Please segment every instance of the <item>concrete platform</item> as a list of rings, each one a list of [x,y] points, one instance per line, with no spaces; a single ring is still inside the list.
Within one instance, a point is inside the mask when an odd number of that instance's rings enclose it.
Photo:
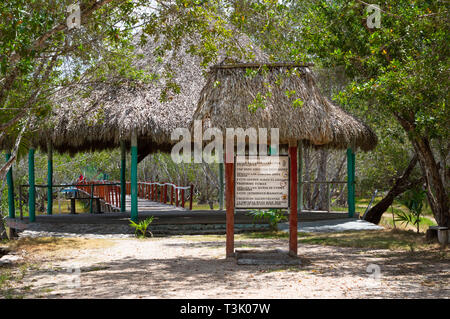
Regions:
[[[98,214],[83,213],[75,214],[37,215],[35,223],[30,223],[27,218],[6,219],[8,227],[19,231],[28,230],[31,236],[42,234],[50,236],[67,236],[71,234],[83,236],[87,234],[106,235],[128,235],[133,233],[130,225],[130,203],[129,196],[127,196],[127,212],[110,212]],[[152,232],[156,235],[195,234],[224,234],[226,230],[226,210],[195,210],[191,211],[183,208],[147,200],[139,199],[138,206],[138,219],[143,220],[151,216],[155,217],[150,227]],[[256,220],[248,214],[249,210],[236,210],[235,215],[235,232],[262,231],[270,229],[268,223],[263,220]],[[297,215],[299,222],[338,219],[347,218],[347,212],[315,212],[303,211]]]

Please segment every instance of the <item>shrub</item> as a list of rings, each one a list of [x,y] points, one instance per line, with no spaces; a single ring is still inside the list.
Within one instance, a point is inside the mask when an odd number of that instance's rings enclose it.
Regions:
[[[130,219],[130,227],[131,225],[134,229],[135,227],[135,235],[139,238],[143,238],[147,237],[147,233],[149,233],[153,238],[153,234],[148,230],[148,227],[152,222],[154,218],[154,216],[151,216],[140,222],[136,223]]]
[[[269,226],[271,230],[278,230],[278,224],[283,221],[287,220],[287,217],[286,217],[281,209],[270,209],[268,210],[254,210],[249,212],[250,215],[253,216],[254,220],[258,220],[259,219],[264,220],[268,220]]]

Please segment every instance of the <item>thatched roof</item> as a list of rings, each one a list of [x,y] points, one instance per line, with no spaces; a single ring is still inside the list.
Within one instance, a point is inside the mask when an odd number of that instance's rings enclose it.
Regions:
[[[301,140],[312,145],[336,148],[359,148],[366,151],[374,148],[377,142],[377,138],[373,131],[362,122],[339,107],[333,104],[320,93],[317,83],[309,66],[284,63],[265,64],[261,63],[243,64],[217,65],[211,68],[205,85],[202,90],[197,110],[194,115],[194,119],[203,121],[205,126],[217,127],[224,132],[226,128],[279,128],[279,135],[280,143],[287,143],[291,140]],[[253,112],[249,110],[249,105],[257,103],[260,107]]]
[[[180,90],[178,94],[173,93],[168,95],[167,101],[161,101],[161,92],[166,86],[166,79],[162,78],[153,80],[149,83],[123,82],[119,85],[106,84],[101,82],[87,86],[80,85],[65,90],[57,94],[54,100],[56,106],[44,129],[41,129],[36,143],[45,150],[48,139],[52,141],[53,147],[56,151],[74,153],[82,151],[114,148],[120,146],[120,140],[125,140],[129,147],[131,131],[136,130],[138,137],[139,151],[145,150],[142,156],[157,150],[170,151],[172,144],[170,137],[172,130],[178,127],[189,127],[200,96],[200,92],[205,83],[205,69],[202,69],[200,58],[188,52],[189,45],[198,42],[194,35],[178,47],[165,55],[161,61],[154,56],[154,51],[162,41],[150,41],[143,47],[139,47],[138,52],[144,56],[134,62],[137,69],[144,70],[148,74],[161,74],[169,66],[173,74],[173,81],[179,86]],[[243,35],[235,39],[242,52],[247,52],[251,50],[257,59],[265,59],[264,54],[252,45],[249,39]],[[235,59],[243,59],[237,52]],[[224,54],[220,53],[219,58],[224,59]],[[84,94],[89,90],[91,94]]]

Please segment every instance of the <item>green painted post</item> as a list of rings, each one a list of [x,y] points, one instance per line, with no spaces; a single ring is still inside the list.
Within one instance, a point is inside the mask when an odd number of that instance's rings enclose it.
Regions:
[[[52,143],[48,142],[47,148],[48,162],[47,185],[47,213],[48,215],[52,215],[53,205],[53,188],[52,190],[53,182],[53,154]]]
[[[138,186],[137,181],[137,152],[138,154],[137,145],[137,139],[136,132],[133,132],[131,138],[131,220],[138,222],[138,207],[137,190]]]
[[[35,222],[36,217],[35,216],[35,173],[34,156],[35,152],[34,148],[30,148],[28,157],[29,175],[29,221],[31,222]]]
[[[15,218],[15,210],[14,193],[14,189],[13,176],[12,165],[11,167],[7,173],[8,196],[9,216],[9,218]],[[7,162],[10,158],[12,154],[8,153],[6,155],[6,160]]]
[[[302,141],[299,141],[298,144],[298,204],[297,202],[299,212],[302,212],[303,208],[303,148]]]
[[[354,164],[355,159],[355,155],[350,147],[348,150],[347,148],[347,171],[348,177],[347,175],[348,201],[348,217],[352,218],[354,216],[355,212],[355,162]]]
[[[219,209],[222,210],[223,210],[224,198],[224,163],[219,163]]]
[[[121,194],[121,201],[120,205],[121,209],[121,213],[126,211],[126,151],[125,142],[121,140],[121,169],[120,174]]]

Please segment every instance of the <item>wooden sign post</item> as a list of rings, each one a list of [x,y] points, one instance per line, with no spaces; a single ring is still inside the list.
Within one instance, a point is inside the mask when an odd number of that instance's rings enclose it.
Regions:
[[[234,182],[234,162],[229,163],[225,162],[225,174],[226,196],[226,258],[234,257],[235,253],[234,252],[234,194],[235,189]]]
[[[234,257],[234,213],[236,208],[241,209],[252,209],[257,208],[266,209],[270,208],[281,209],[289,209],[290,213],[289,218],[289,227],[290,231],[289,242],[289,256],[297,256],[297,230],[298,224],[297,191],[297,143],[289,145],[289,155],[277,156],[236,156],[234,160],[225,164],[226,206],[226,258]]]
[[[298,227],[297,204],[297,147],[296,143],[289,143],[289,151],[290,165],[292,168],[290,172],[290,208],[289,227],[290,231],[289,242],[289,255],[293,256],[297,256],[298,248],[297,227]]]

